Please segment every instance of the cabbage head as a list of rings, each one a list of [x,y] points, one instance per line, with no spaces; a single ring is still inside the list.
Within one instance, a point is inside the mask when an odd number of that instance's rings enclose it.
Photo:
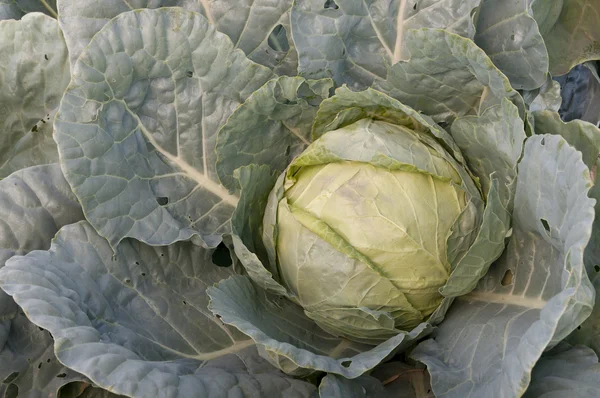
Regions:
[[[339,129],[328,132],[310,145],[287,169],[283,182],[284,193],[277,205],[277,259],[283,283],[296,296],[296,300],[319,325],[338,334],[361,339],[380,332],[382,328],[364,325],[359,314],[378,311],[389,313],[397,329],[410,330],[429,318],[443,300],[440,290],[447,282],[456,259],[449,251],[454,250],[453,239],[459,228],[477,229],[477,217],[463,216],[471,197],[455,167],[459,167],[445,150],[428,145],[426,135],[410,128],[383,121],[366,118]],[[332,159],[324,159],[313,155],[328,148],[341,149],[345,152]],[[394,155],[403,154],[404,158],[393,159],[382,155],[389,148],[394,148]],[[353,153],[362,154],[359,160]]]

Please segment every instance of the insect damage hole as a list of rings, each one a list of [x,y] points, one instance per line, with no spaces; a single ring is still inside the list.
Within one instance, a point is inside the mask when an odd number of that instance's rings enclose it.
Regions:
[[[229,250],[224,243],[221,242],[214,251],[212,255],[212,262],[216,265],[220,267],[230,267],[233,263]]]
[[[503,286],[507,286],[512,284],[513,283],[514,275],[513,271],[511,269],[507,269],[501,281],[501,285]]]
[[[352,365],[352,361],[350,360],[346,360],[342,362],[341,361],[341,365],[346,368],[348,368]]]
[[[335,2],[334,0],[326,0],[324,4],[324,8],[327,9],[335,9],[335,10],[339,9],[339,7]]]
[[[546,231],[546,232],[550,232],[550,227],[548,221],[544,219],[540,219],[540,223],[541,222],[543,226]]]
[[[594,269],[596,272],[600,272],[600,265],[596,264],[595,266],[594,264]]]
[[[285,52],[289,51],[290,47],[287,37],[287,33],[285,27],[280,24],[274,28],[268,38],[267,43],[271,49],[280,52]]]
[[[169,201],[168,197],[157,197],[156,199],[157,203],[161,206],[163,206],[167,205]]]

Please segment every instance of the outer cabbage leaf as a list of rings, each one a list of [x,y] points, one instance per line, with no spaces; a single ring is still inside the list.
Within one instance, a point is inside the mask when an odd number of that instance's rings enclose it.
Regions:
[[[476,44],[483,49],[494,63],[509,79],[514,88],[530,90],[540,87],[546,80],[549,64],[548,53],[531,8],[531,0],[521,0],[506,2],[502,2],[491,0],[484,0],[479,10],[477,25],[477,31],[474,39]]]
[[[386,79],[387,67],[408,58],[408,51],[404,38],[408,30],[422,27],[441,28],[472,39],[474,32],[472,17],[473,10],[479,5],[480,0],[427,0],[421,1],[407,0],[369,0],[365,1],[337,0],[330,6],[321,0],[297,1],[292,10],[292,25],[293,37],[299,53],[299,73],[308,78],[322,78],[331,77],[337,85],[347,84],[353,89],[363,89],[371,86],[375,79]]]
[[[450,122],[458,117],[471,114],[481,114],[491,106],[499,104],[502,98],[507,98],[518,107],[520,116],[524,117],[524,106],[523,99],[511,86],[509,81],[493,63],[486,53],[470,40],[440,29],[424,29],[410,30],[406,33],[405,41],[411,55],[409,61],[397,63],[390,68],[386,79],[375,81],[374,87],[407,105],[431,117],[438,122]]]
[[[380,366],[370,374],[380,380],[385,386],[386,393],[389,397],[402,398],[435,398],[431,390],[430,377],[425,367],[413,367],[401,362],[388,362]]]
[[[84,218],[81,208],[57,164],[27,168],[14,173],[0,182],[0,217],[3,221],[0,227],[0,268],[7,260],[16,255],[22,255],[35,250],[44,250],[50,247],[51,240],[62,226],[77,222]],[[41,396],[56,392],[59,387],[72,380],[82,380],[82,376],[68,370],[56,360],[52,349],[53,342],[47,331],[41,330],[27,319],[11,298],[5,292],[0,292],[0,380],[5,380],[12,374],[9,380],[4,383],[3,388],[9,390],[18,388],[21,395]],[[56,377],[64,373],[66,377]]]
[[[256,287],[247,276],[234,276],[208,289],[208,293],[211,298],[209,309],[225,323],[236,327],[255,341],[264,357],[287,373],[304,376],[314,370],[327,372],[350,378],[356,378],[375,367],[394,352],[407,347],[410,342],[430,332],[431,328],[428,324],[422,323],[410,333],[401,333],[374,347],[355,343],[345,339],[333,336],[322,330],[309,318],[304,313],[301,307],[288,300],[269,295]]]
[[[467,293],[474,289],[479,281],[487,272],[490,266],[502,253],[505,247],[505,238],[509,235],[517,172],[517,163],[521,156],[525,134],[524,125],[518,114],[518,108],[504,98],[501,104],[489,108],[480,116],[467,116],[459,118],[452,124],[451,132],[472,170],[477,176],[487,197],[487,203],[484,212],[482,225],[477,237],[466,253],[455,267],[446,285],[441,289],[441,293],[447,297],[456,297]]]
[[[72,382],[63,387],[60,392],[59,397],[62,398],[124,398],[124,396],[115,394],[103,389],[94,386],[84,382]]]
[[[600,395],[600,366],[597,355],[588,347],[580,346],[572,347],[568,344],[562,343],[542,356],[533,369],[531,383],[523,398],[558,398],[567,396],[574,397],[587,397],[592,398]]]
[[[324,98],[329,97],[329,90],[332,86],[332,81],[328,79],[313,81],[307,81],[300,77],[281,77],[270,81],[250,96],[241,106],[236,109],[219,132],[216,149],[217,153],[217,172],[222,183],[232,192],[238,189],[233,175],[235,169],[249,164],[268,165],[274,170],[283,171],[293,158],[302,152],[311,141],[310,132],[318,106]]]
[[[15,397],[40,398],[60,396],[59,392],[66,384],[74,382],[88,382],[87,378],[60,363],[55,356],[53,340],[48,331],[39,328],[28,320],[22,312],[12,321],[11,333],[8,343],[0,354],[0,371],[11,375],[5,379],[0,387],[0,392],[5,397]],[[8,355],[9,350],[12,355]]]
[[[240,260],[246,272],[254,282],[267,291],[282,296],[289,296],[287,289],[280,284],[279,272],[275,260],[273,235],[276,221],[264,223],[264,233],[260,233],[268,203],[271,190],[276,182],[277,177],[266,164],[261,166],[248,166],[236,170],[235,176],[242,191],[240,201],[231,219],[233,248],[236,255]],[[270,248],[263,241],[263,236],[271,242]],[[281,184],[283,179],[279,178],[277,184]]]
[[[28,14],[19,21],[0,21],[0,75],[0,133],[2,137],[0,144],[0,178],[4,178],[16,170],[35,165],[58,162],[58,155],[56,145],[52,139],[52,123],[62,95],[69,81],[70,75],[67,58],[68,54],[64,39],[56,20],[38,13]]]
[[[550,72],[556,76],[568,73],[574,66],[587,61],[600,59],[600,26],[597,22],[600,18],[600,3],[593,0],[537,0],[532,3],[534,17],[538,23],[542,35],[548,51]]]
[[[589,123],[579,120],[575,120],[565,123],[560,120],[557,113],[547,112],[534,112],[536,134],[551,133],[560,135],[582,153],[583,160],[591,170],[595,171],[594,185],[588,195],[596,200],[595,209],[596,216],[593,222],[591,238],[584,252],[584,262],[588,275],[596,290],[596,302],[592,315],[567,337],[567,341],[573,344],[585,344],[600,354],[600,296],[598,292],[600,288],[600,216],[600,175],[598,171],[598,162],[597,158],[600,151],[600,129]]]
[[[13,257],[0,272],[0,285],[20,305],[35,324],[48,330],[55,339],[54,349],[58,359],[70,368],[87,376],[93,383],[114,393],[139,397],[226,397],[233,393],[268,396],[308,396],[315,390],[313,385],[286,377],[271,367],[261,365],[251,340],[235,330],[224,325],[207,310],[208,298],[205,293],[207,287],[233,274],[233,269],[214,266],[211,261],[212,251],[186,242],[164,247],[154,247],[132,240],[123,241],[114,252],[106,240],[100,237],[86,221],[61,228],[48,251],[34,251],[23,257]]]
[[[291,0],[274,1],[270,0],[157,0],[104,0],[100,8],[95,0],[58,0],[59,14],[59,22],[65,34],[70,54],[70,61],[73,66],[92,38],[111,19],[124,12],[146,8],[153,9],[176,6],[191,11],[202,13],[217,30],[227,35],[234,43],[234,47],[243,50],[251,60],[271,68],[278,74],[295,75],[297,67],[297,55],[291,39],[291,29],[289,25],[289,14],[292,4]],[[287,43],[287,49],[274,49],[269,44],[269,39],[272,33],[280,25],[283,29],[283,41]]]
[[[0,20],[9,19],[13,19],[18,20],[27,13],[38,12],[44,13],[52,17],[57,17],[57,11],[56,0],[0,0]]]
[[[347,379],[336,375],[330,374],[323,378],[319,386],[319,396],[322,398],[383,398],[388,396],[383,386],[380,381],[370,376],[364,376],[354,379]]]
[[[512,237],[504,254],[492,267],[473,292],[457,298],[432,338],[422,343],[412,352],[412,356],[426,364],[431,375],[433,391],[439,397],[459,396],[464,397],[495,397],[518,396],[524,393],[530,381],[533,367],[544,350],[560,341],[590,314],[593,304],[594,292],[585,271],[583,260],[584,251],[591,234],[594,201],[586,196],[591,184],[588,170],[581,158],[581,154],[568,145],[562,137],[554,135],[539,135],[527,139],[518,172]]]
[[[132,237],[149,244],[162,245],[200,235],[208,246],[217,245],[222,233],[228,232],[230,216],[238,200],[219,183],[215,167],[216,132],[237,106],[274,75],[269,70],[248,60],[240,50],[235,50],[229,38],[213,29],[202,15],[179,8],[163,8],[156,10],[145,9],[121,14],[103,27],[80,57],[73,70],[73,79],[64,95],[55,124],[55,139],[58,144],[63,172],[80,201],[89,221],[115,247],[124,237]]]
[[[569,144],[582,153],[582,160],[587,165],[588,169],[592,170],[600,151],[600,129],[590,123],[579,120],[575,120],[564,123],[557,112],[547,111],[533,111],[535,134],[557,134],[562,136]]]
[[[567,74],[554,78],[560,83],[561,87],[562,105],[558,111],[564,121],[570,121],[576,119],[580,119],[596,125],[600,124],[600,79],[597,62],[588,62],[581,65],[577,65]]]
[[[600,217],[597,216],[600,214],[600,175],[598,171],[599,166],[598,161],[595,166],[596,172],[594,185],[590,191],[589,195],[596,200],[595,211],[596,216],[594,220],[592,231],[592,236],[585,251],[585,255],[584,259],[589,278],[594,286],[596,293],[594,309],[590,317],[574,330],[566,339],[569,343],[576,345],[582,344],[587,346],[594,350],[596,354],[600,354]]]
[[[21,18],[23,14],[22,12],[13,0],[0,0],[0,20],[13,19],[17,20]]]

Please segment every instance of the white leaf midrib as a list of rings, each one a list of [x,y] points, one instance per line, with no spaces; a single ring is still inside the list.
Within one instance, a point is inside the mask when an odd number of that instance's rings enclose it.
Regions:
[[[236,207],[239,201],[239,197],[235,195],[230,194],[226,188],[220,184],[210,179],[205,170],[204,173],[197,170],[178,155],[176,156],[169,152],[159,144],[152,135],[145,127],[137,114],[130,112],[130,113],[137,121],[139,129],[145,137],[154,147],[157,151],[173,164],[179,168],[185,175],[195,181],[200,186],[220,198],[226,203],[230,204],[231,206]],[[203,147],[207,144],[203,141]]]

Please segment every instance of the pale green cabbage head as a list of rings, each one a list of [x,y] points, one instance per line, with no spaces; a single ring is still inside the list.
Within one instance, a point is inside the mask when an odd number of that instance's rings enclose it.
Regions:
[[[428,135],[405,126],[369,119],[362,119],[352,124],[326,133],[314,142],[290,165],[283,179],[273,190],[281,192],[277,205],[277,230],[275,246],[281,279],[307,314],[327,330],[362,340],[369,339],[386,329],[411,330],[433,314],[445,298],[439,293],[449,279],[456,256],[456,234],[462,231],[477,230],[476,219],[469,211],[470,196],[465,190],[458,163],[441,147],[428,145]],[[395,158],[385,156],[386,148],[394,153]]]

